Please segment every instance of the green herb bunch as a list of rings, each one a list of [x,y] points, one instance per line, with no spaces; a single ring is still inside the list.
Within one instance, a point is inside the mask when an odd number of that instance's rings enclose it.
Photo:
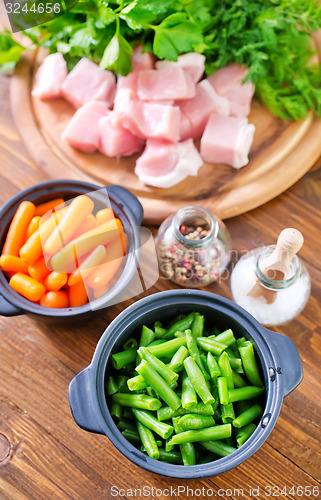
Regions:
[[[99,63],[101,67],[125,75],[132,70],[131,60],[135,44],[142,43],[145,50],[151,51],[159,59],[176,60],[178,55],[192,51],[206,54],[206,73],[209,74],[233,61],[250,67],[248,77],[256,85],[256,96],[277,116],[283,119],[300,119],[305,117],[310,109],[321,117],[321,66],[316,59],[311,33],[321,28],[321,6],[317,0],[136,0],[114,0],[110,2],[103,0],[80,0],[74,8],[64,15],[39,27],[30,29],[24,32],[32,41],[31,49],[40,46],[48,47],[51,53],[58,51],[64,54],[70,69],[83,56]],[[0,33],[0,64],[4,71],[12,69],[20,58],[25,47],[12,40],[10,32]]]

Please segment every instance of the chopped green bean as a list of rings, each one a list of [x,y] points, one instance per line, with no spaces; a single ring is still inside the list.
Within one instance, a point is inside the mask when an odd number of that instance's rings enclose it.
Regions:
[[[236,448],[228,445],[223,442],[224,441],[217,440],[215,441],[207,441],[202,443],[202,446],[208,450],[209,451],[221,457],[227,456],[233,452],[236,451]]]
[[[181,406],[181,402],[179,398],[175,392],[169,386],[163,378],[157,371],[144,360],[140,364],[136,369],[139,374],[141,374],[148,383],[163,400],[174,410],[175,410]]]
[[[124,393],[128,393],[129,392],[127,384],[127,377],[124,375],[118,375],[116,379],[116,383],[118,388],[118,392]]]
[[[138,348],[138,352],[143,360],[147,361],[150,366],[154,368],[157,372],[169,385],[175,382],[178,378],[178,374],[173,371],[169,368],[159,359],[151,353],[144,347]]]
[[[208,350],[207,357],[207,365],[212,379],[215,377],[221,376],[221,371],[217,362],[215,358],[211,352],[209,351]]]
[[[229,399],[230,402],[234,402],[248,399],[252,399],[260,395],[264,392],[264,388],[262,387],[250,386],[246,386],[244,387],[238,388],[230,390],[229,391],[228,395]]]
[[[209,404],[199,403],[188,410],[181,407],[174,411],[168,407],[164,407],[160,408],[157,412],[157,417],[159,421],[168,420],[175,417],[184,415],[188,413],[207,415],[214,415],[213,406]]]
[[[141,347],[145,347],[154,341],[155,335],[155,333],[150,329],[144,325],[142,328],[140,340],[139,345]]]
[[[200,442],[226,438],[231,436],[232,429],[231,424],[223,424],[198,430],[194,430],[186,431],[180,433],[173,436],[169,442],[171,444],[180,444],[194,442]]]
[[[129,429],[122,431],[122,435],[135,446],[139,446],[141,444],[141,440],[138,433],[139,432]]]
[[[175,429],[171,426],[163,422],[159,422],[153,415],[153,414],[145,410],[132,409],[133,412],[138,421],[154,432],[159,435],[164,439],[169,438],[172,434]]]
[[[188,410],[189,409],[197,404],[197,395],[195,389],[194,389],[192,384],[186,373],[184,373],[182,377],[182,393],[181,397],[182,405],[183,408]]]
[[[159,460],[167,463],[180,465],[182,462],[181,455],[178,451],[174,450],[170,451],[167,451],[161,448],[159,448],[159,452],[160,456],[159,455]]]
[[[232,369],[237,373],[243,374],[244,372],[241,358],[233,358],[229,356],[228,357],[229,361]]]
[[[122,406],[127,406],[133,408],[147,409],[152,411],[157,410],[161,407],[161,402],[157,399],[141,394],[133,394],[117,393],[112,396],[112,401],[121,405]]]
[[[183,465],[187,466],[196,465],[196,458],[195,449],[193,443],[184,443],[179,445],[183,463]],[[181,433],[182,429],[179,423],[179,417],[175,417],[174,419],[173,417],[173,426],[176,433]],[[169,444],[170,446],[170,441]]]
[[[235,414],[234,410],[233,403],[229,403],[225,405],[222,405],[221,408],[221,414],[222,422],[225,423],[232,423],[235,418]]]
[[[117,392],[118,391],[118,387],[114,378],[112,375],[110,375],[107,380],[106,389],[106,393],[109,395],[111,395]]]
[[[155,340],[149,344],[148,345],[148,350],[151,347],[163,344],[164,343],[168,341],[165,339],[158,339],[156,340]]]
[[[212,339],[204,337],[200,337],[198,338],[197,339],[197,344],[203,349],[212,353],[212,354],[219,355],[226,349],[226,345],[217,341],[216,339]]]
[[[216,341],[221,343],[227,346],[231,346],[236,340],[234,336],[233,331],[230,329],[228,329],[218,334],[215,338]]]
[[[165,333],[164,338],[172,338],[177,331],[184,331],[189,328],[190,328],[193,322],[194,318],[194,311],[187,316],[173,324],[168,330],[166,334]]]
[[[129,338],[123,345],[124,350],[133,349],[137,349],[138,345],[138,341],[137,340],[133,338]]]
[[[238,446],[238,447],[245,443],[250,436],[252,435],[256,428],[256,425],[252,423],[249,424],[241,429],[236,435],[236,439]]]
[[[243,338],[237,340],[238,347],[241,357],[245,373],[248,379],[251,384],[258,387],[262,387],[263,385],[260,375],[258,366],[255,357],[253,344],[249,341]]]
[[[142,443],[145,449],[147,454],[152,458],[157,459],[159,458],[159,452],[157,444],[154,436],[152,431],[140,422],[138,420],[137,425],[137,429]]]
[[[219,397],[221,405],[225,405],[229,403],[229,397],[227,379],[224,377],[218,377],[217,380],[217,385]]]
[[[178,349],[182,346],[186,346],[187,340],[186,342],[186,337],[184,334],[184,337],[180,338],[176,338],[165,342],[161,344],[150,346],[148,346],[148,350],[157,357],[162,357],[171,356],[175,354]]]
[[[118,370],[135,361],[136,357],[137,351],[136,349],[129,349],[116,353],[111,356],[111,361],[114,368]]]
[[[222,374],[222,376],[226,378],[227,382],[228,389],[234,389],[233,373],[232,370],[229,360],[228,354],[224,351],[220,356],[218,362],[218,364]]]
[[[155,337],[156,339],[163,338],[164,336],[168,331],[167,329],[159,326],[155,326]]]
[[[209,390],[202,372],[192,357],[185,358],[184,365],[185,369],[195,391],[205,404],[209,403],[210,404],[216,402]]]
[[[190,413],[187,414],[181,417],[176,417],[180,419],[178,420],[179,424],[182,428],[182,430],[195,430],[213,426],[215,425],[215,421],[213,417],[208,415],[198,415]]]
[[[141,375],[137,375],[137,376],[131,378],[127,380],[127,385],[131,392],[132,391],[144,389],[148,387],[148,383],[145,380]]]
[[[114,401],[112,401],[110,408],[110,412],[111,416],[119,422],[121,420],[123,411],[122,406]]]
[[[191,357],[192,357],[198,366],[202,373],[205,379],[205,380],[209,380],[209,375],[206,370],[198,348],[196,339],[192,336],[191,330],[186,329],[185,332],[187,343],[187,347]]]
[[[197,312],[194,315],[194,319],[192,324],[191,327],[191,331],[193,338],[202,337],[204,333],[204,316]]]
[[[247,385],[246,381],[243,379],[241,375],[237,373],[233,370],[233,377],[234,385],[236,388],[243,387]]]
[[[174,371],[178,371],[183,365],[184,360],[189,356],[188,351],[186,347],[185,346],[181,346],[173,356],[170,362],[169,367],[170,369]]]
[[[233,426],[237,428],[240,428],[245,426],[253,422],[254,420],[262,415],[263,411],[261,406],[257,404],[255,404],[248,409],[241,413],[237,418],[233,420]]]
[[[165,440],[165,451],[169,452],[170,451],[174,449],[174,445],[170,445],[169,442],[170,438],[169,438]]]
[[[127,418],[122,418],[117,425],[117,428],[121,431],[128,430],[126,429],[136,431],[137,429],[135,422],[131,420],[125,419]]]

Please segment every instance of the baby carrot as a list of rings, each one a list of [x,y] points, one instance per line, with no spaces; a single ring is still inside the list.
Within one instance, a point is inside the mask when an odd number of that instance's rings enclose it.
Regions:
[[[85,279],[93,270],[93,268],[101,263],[105,258],[107,253],[105,248],[103,245],[99,245],[82,263],[78,268],[69,278],[68,282],[69,286],[74,285],[80,281]]]
[[[5,254],[0,257],[0,267],[1,267],[3,271],[8,272],[15,272],[13,273],[20,272],[27,274],[28,272],[28,268],[26,264],[18,257],[7,254]]]
[[[58,199],[51,200],[42,204],[36,206],[35,215],[38,216],[42,216],[48,212],[49,211],[54,209],[54,208],[64,204],[64,199],[60,198],[56,198]]]
[[[66,244],[81,225],[86,217],[86,216],[90,214],[94,208],[94,202],[88,197],[84,195],[80,195],[73,199],[59,223],[45,243],[44,248],[44,253],[46,254],[53,255],[61,249]]]
[[[18,293],[29,300],[33,302],[38,302],[46,292],[45,286],[37,281],[30,277],[25,274],[18,272],[10,280],[9,285]]]
[[[44,257],[40,257],[34,265],[30,266],[28,266],[28,273],[29,273],[31,277],[37,281],[42,281],[50,272],[50,271],[47,267],[45,262]]]
[[[69,287],[69,295],[70,307],[78,307],[84,305],[88,302],[88,298],[86,289],[83,281],[82,280],[76,283],[76,284]]]
[[[89,214],[85,219],[81,225],[77,230],[73,236],[73,240],[81,236],[85,233],[97,227],[98,223],[94,215],[93,214]]]
[[[109,283],[121,265],[123,261],[123,251],[122,244],[119,237],[117,238],[107,246],[107,261],[101,264],[94,269],[89,275],[87,279],[88,285],[93,288],[100,288]]]
[[[65,308],[69,307],[69,296],[67,291],[48,291],[50,292],[45,293],[41,299],[40,300],[40,305],[44,307],[57,308]]]
[[[94,299],[98,299],[99,298],[108,292],[110,288],[110,283],[107,283],[107,284],[99,288],[96,288],[92,289],[92,292]]]
[[[112,209],[110,208],[104,208],[106,209],[102,209],[96,213],[96,218],[98,222],[98,224],[101,224],[108,221],[113,219],[115,216]]]
[[[47,220],[40,224],[39,229],[33,233],[20,250],[20,256],[26,263],[30,265],[34,265],[42,255],[43,253],[42,245],[53,231],[56,227],[57,223],[62,217],[64,213],[65,209],[51,215]]]
[[[114,219],[107,222],[73,240],[58,252],[51,258],[51,265],[54,270],[58,272],[66,272],[70,273],[75,271],[78,266],[76,261],[84,255],[92,251],[99,245],[106,245],[116,238],[119,238],[119,233],[122,227],[121,223],[119,219]]]
[[[34,217],[33,217],[27,229],[26,238],[27,239],[39,228],[40,220],[41,220],[41,216],[36,216]]]
[[[19,206],[13,218],[8,231],[4,246],[3,245],[2,254],[9,254],[15,256],[19,256],[19,251],[25,240],[28,227],[34,215],[35,211],[35,205],[28,201],[23,201]]]
[[[54,271],[49,274],[48,274],[44,280],[44,284],[47,290],[50,291],[57,291],[61,289],[67,283],[68,279],[68,275],[65,273],[58,273]]]

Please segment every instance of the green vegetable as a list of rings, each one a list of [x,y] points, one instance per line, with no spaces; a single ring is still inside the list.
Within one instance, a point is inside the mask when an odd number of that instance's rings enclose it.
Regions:
[[[158,399],[152,398],[142,394],[127,394],[117,393],[112,396],[112,401],[121,405],[122,406],[126,406],[134,408],[146,409],[151,410],[157,410],[161,407],[161,403]]]
[[[187,442],[189,443],[184,443],[179,445],[183,463],[185,466],[196,465],[196,459],[195,448],[193,444],[194,443]],[[184,429],[182,427],[180,423],[180,417],[176,417],[172,419],[173,423],[173,426],[176,433],[177,434],[181,433]],[[172,445],[171,445],[169,440],[168,446],[174,446]]]
[[[230,436],[232,431],[231,424],[226,424],[222,425],[217,425],[213,427],[208,427],[203,429],[197,430],[193,430],[185,431],[175,435],[170,439],[169,444],[179,444],[197,442],[214,440],[218,439],[220,440],[226,438]]]
[[[209,427],[215,425],[215,422],[212,416],[201,415],[197,415],[189,413],[181,417],[176,417],[180,420],[177,421],[182,429],[181,431],[190,430],[195,430]]]
[[[159,457],[159,452],[157,444],[154,436],[152,431],[148,428],[144,426],[141,422],[137,422],[137,428],[139,435],[140,438],[145,449],[147,453],[151,458],[158,459]]]
[[[171,436],[174,430],[173,427],[163,422],[159,422],[154,416],[153,414],[148,411],[135,409],[132,409],[133,412],[138,421],[145,425],[149,429],[154,431],[164,439],[166,439]]]

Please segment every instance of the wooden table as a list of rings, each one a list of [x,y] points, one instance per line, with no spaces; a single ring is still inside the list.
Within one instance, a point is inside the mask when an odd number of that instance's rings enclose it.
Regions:
[[[107,325],[128,303],[116,306],[99,319],[80,326],[51,326],[39,323],[26,316],[0,318],[0,500],[53,500],[64,499],[83,500],[121,498],[194,498],[211,498],[247,498],[275,496],[282,498],[318,498],[321,487],[320,415],[321,411],[321,263],[320,259],[321,161],[291,189],[270,203],[245,215],[226,221],[238,253],[263,244],[273,243],[281,229],[287,226],[295,226],[305,234],[305,244],[300,254],[310,273],[312,281],[312,294],[306,309],[297,319],[277,330],[289,335],[298,347],[304,367],[304,380],[298,388],[285,399],[279,419],[270,437],[260,450],[245,463],[232,470],[217,477],[191,481],[173,480],[155,475],[139,468],[120,454],[106,437],[87,433],[78,428],[70,413],[67,393],[70,380],[90,362],[97,342]],[[28,158],[12,120],[9,107],[9,78],[0,76],[0,169],[1,183],[0,200],[2,204],[21,189],[47,179],[43,171]],[[210,291],[230,297],[229,280],[225,279],[222,283],[207,287]],[[164,279],[160,279],[149,293],[175,287]]]

